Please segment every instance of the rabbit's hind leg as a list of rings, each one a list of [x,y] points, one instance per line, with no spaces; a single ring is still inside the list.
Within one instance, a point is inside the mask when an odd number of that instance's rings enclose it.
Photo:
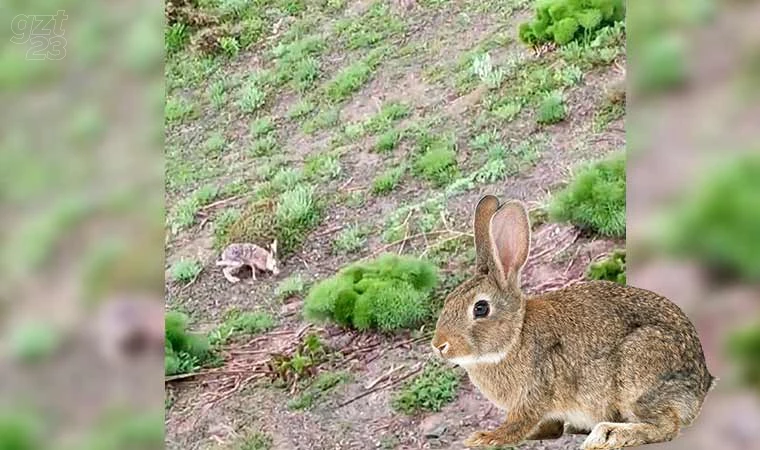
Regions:
[[[528,440],[541,440],[556,439],[562,436],[564,432],[564,422],[560,420],[544,420],[525,438]]]
[[[233,275],[233,272],[237,272],[242,266],[243,265],[236,265],[232,266],[229,266],[225,267],[222,271],[224,276],[228,281],[232,283],[236,283],[240,281],[240,278],[237,277]]]

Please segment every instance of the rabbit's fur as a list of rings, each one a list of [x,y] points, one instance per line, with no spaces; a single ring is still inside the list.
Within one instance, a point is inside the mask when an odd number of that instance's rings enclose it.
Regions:
[[[241,280],[232,274],[245,266],[251,267],[252,271],[252,279],[256,281],[256,270],[268,271],[275,275],[279,274],[276,257],[277,247],[276,239],[270,246],[270,252],[252,243],[234,243],[227,246],[221,255],[221,259],[216,262],[216,265],[223,267],[223,273],[226,279],[235,284]]]
[[[454,290],[447,298],[437,324],[432,346],[440,356],[464,367],[474,385],[492,402],[508,412],[505,422],[494,430],[477,432],[464,441],[467,447],[514,445],[526,439],[546,439],[559,437],[565,432],[590,433],[582,445],[582,449],[609,449],[671,440],[695,419],[714,380],[707,369],[702,348],[694,326],[675,304],[650,291],[603,281],[588,282],[528,298],[522,295],[519,286],[519,273],[529,254],[530,228],[527,212],[521,203],[513,201],[500,205],[494,196],[485,196],[477,205],[474,224],[477,274]],[[487,302],[487,312],[484,316],[483,301]]]

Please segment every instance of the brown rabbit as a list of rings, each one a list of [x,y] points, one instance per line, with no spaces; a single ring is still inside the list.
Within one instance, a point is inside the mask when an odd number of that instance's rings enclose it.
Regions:
[[[650,291],[603,281],[588,282],[528,298],[520,292],[519,274],[529,254],[530,228],[527,212],[521,202],[513,201],[500,205],[496,197],[488,195],[482,198],[476,208],[474,224],[477,273],[448,296],[437,324],[432,346],[440,356],[464,368],[475,386],[492,402],[508,412],[505,422],[494,430],[476,432],[463,442],[468,447],[514,445],[524,440],[557,438],[565,432],[589,433],[581,449],[610,449],[672,440],[681,428],[692,423],[715,379],[708,373],[702,348],[694,326],[675,304]]]
[[[216,266],[224,267],[222,270],[226,279],[232,283],[236,283],[241,280],[232,274],[245,266],[251,267],[252,271],[252,279],[256,281],[256,270],[268,271],[275,275],[279,274],[276,257],[277,247],[276,239],[270,246],[270,252],[252,243],[233,243],[228,245],[223,252],[220,260],[216,261]]]

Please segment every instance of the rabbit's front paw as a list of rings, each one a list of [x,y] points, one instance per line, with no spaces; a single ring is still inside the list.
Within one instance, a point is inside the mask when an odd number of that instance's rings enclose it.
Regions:
[[[493,431],[479,431],[472,434],[462,443],[468,448],[475,447],[490,447],[510,444],[500,434],[497,430]]]
[[[581,446],[581,450],[597,450],[616,449],[639,444],[636,442],[627,442],[623,432],[625,429],[626,424],[606,423],[603,422],[596,425]]]

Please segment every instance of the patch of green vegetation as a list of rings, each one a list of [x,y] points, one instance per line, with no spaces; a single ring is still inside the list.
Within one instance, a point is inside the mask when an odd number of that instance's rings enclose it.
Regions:
[[[164,40],[166,53],[169,55],[177,53],[182,50],[183,50],[189,41],[190,36],[186,25],[182,23],[175,23],[165,28],[164,34],[165,38]]]
[[[213,225],[214,235],[214,247],[219,250],[227,240],[227,236],[232,225],[240,218],[241,212],[238,208],[228,208],[221,212],[216,218]]]
[[[194,105],[188,100],[180,96],[168,96],[166,99],[164,114],[167,124],[180,123],[187,119],[192,118],[196,112]]]
[[[231,36],[222,36],[219,41],[219,45],[221,49],[223,54],[229,58],[237,56],[241,48],[240,44],[236,38]]]
[[[335,127],[340,122],[340,109],[333,107],[322,107],[316,115],[302,124],[302,131],[307,134],[311,134],[319,130]]]
[[[748,326],[732,331],[727,342],[727,352],[731,359],[739,366],[741,381],[759,391],[760,391],[760,321]]]
[[[252,156],[257,157],[267,156],[272,155],[274,151],[277,147],[277,138],[273,134],[269,134],[265,136],[252,142],[249,152]]]
[[[561,67],[557,68],[554,75],[559,84],[565,87],[573,86],[579,83],[583,80],[583,72],[581,68],[574,64],[566,64]]]
[[[328,395],[338,386],[347,382],[351,379],[350,373],[343,371],[338,372],[322,372],[316,378],[306,389],[287,403],[288,408],[292,410],[302,410],[310,408],[316,403],[324,403],[327,399]]]
[[[397,411],[410,415],[422,412],[437,412],[445,405],[455,399],[460,377],[453,369],[436,364],[428,364],[422,373],[406,384],[392,399],[392,407]]]
[[[204,365],[212,363],[216,358],[211,351],[209,343],[206,337],[200,334],[196,334],[188,332],[188,319],[185,314],[175,311],[170,311],[165,314],[165,375],[171,375],[194,372]]]
[[[340,270],[336,275],[317,284],[310,291],[304,303],[304,315],[311,320],[332,320],[343,326],[351,326],[358,329],[376,328],[385,331],[414,327],[430,314],[428,297],[437,283],[436,268],[431,263],[415,258],[386,254],[370,261],[354,263]]]
[[[638,70],[633,72],[632,83],[637,92],[652,93],[660,92],[680,86],[687,80],[689,71],[688,60],[687,41],[680,35],[673,33],[665,33],[659,32],[655,38],[649,37],[645,41],[634,47]]]
[[[676,255],[695,258],[717,273],[728,278],[737,278],[751,281],[760,280],[760,242],[757,238],[760,227],[760,158],[756,152],[751,152],[714,167],[707,178],[697,184],[696,190],[665,217],[660,239],[665,250]]]
[[[346,206],[354,209],[362,207],[366,202],[366,197],[364,193],[359,191],[351,191],[344,195],[342,199]]]
[[[323,87],[323,91],[327,98],[332,102],[340,102],[350,97],[353,93],[357,91],[370,79],[385,53],[385,49],[381,48],[373,51],[365,58],[357,61],[342,69],[330,80]]]
[[[214,108],[217,110],[221,110],[226,104],[227,98],[227,87],[225,81],[220,79],[215,81],[209,85],[208,92],[209,100]]]
[[[298,169],[291,167],[282,167],[272,176],[271,183],[272,188],[277,192],[284,192],[298,185],[303,179],[303,173]]]
[[[565,119],[567,114],[566,107],[564,101],[564,97],[561,91],[553,91],[546,94],[540,103],[537,114],[537,122],[544,125],[555,124]]]
[[[281,43],[275,47],[272,53],[276,59],[274,79],[276,84],[281,85],[291,81],[294,89],[304,92],[313,86],[320,76],[320,64],[317,58],[327,47],[325,40],[321,35],[308,35],[289,43]]]
[[[316,108],[315,104],[307,99],[302,99],[291,107],[287,114],[287,117],[292,120],[301,118],[306,116],[312,112]]]
[[[403,22],[393,12],[389,5],[381,1],[376,1],[365,13],[358,17],[339,20],[334,27],[336,33],[348,50],[352,50],[362,48],[371,48],[377,45],[392,35],[402,32],[404,28]]]
[[[531,45],[552,42],[563,45],[580,38],[592,38],[599,29],[625,20],[625,5],[623,0],[542,0],[536,4],[536,16],[532,21],[523,23],[519,26],[519,36],[522,41]]]
[[[364,227],[357,224],[350,225],[339,232],[333,241],[332,244],[333,251],[338,254],[346,254],[353,253],[363,247],[367,240],[368,230]]]
[[[267,136],[275,130],[275,125],[271,117],[259,117],[250,124],[250,133],[253,138],[259,138]]]
[[[293,296],[302,294],[306,288],[306,283],[300,275],[292,275],[279,282],[275,290],[275,295],[280,299],[286,299]]]
[[[238,92],[238,99],[237,103],[242,112],[249,114],[253,113],[262,107],[265,103],[267,95],[264,89],[257,80],[250,80],[242,85]]]
[[[90,450],[121,449],[155,449],[160,448],[164,441],[164,435],[163,416],[160,411],[141,411],[125,409],[111,409],[100,416],[93,425],[91,430],[77,448],[84,448]]]
[[[568,221],[581,228],[591,230],[606,236],[619,237],[625,236],[626,226],[626,164],[625,153],[621,152],[582,168],[568,186],[553,197],[549,206],[549,214],[551,219],[555,221]]]
[[[372,183],[372,193],[379,195],[385,195],[393,191],[398,185],[406,170],[406,166],[400,166],[387,169],[375,178]]]
[[[11,450],[31,450],[44,448],[42,443],[43,433],[43,424],[37,416],[29,413],[8,410],[0,412],[0,448]]]
[[[271,314],[264,312],[242,312],[236,309],[227,312],[223,323],[221,324],[209,334],[209,340],[212,345],[223,345],[227,343],[232,339],[239,336],[247,336],[260,334],[268,331],[272,329],[276,326],[276,322],[274,318]]]
[[[37,362],[49,357],[58,349],[61,343],[61,336],[59,332],[49,324],[38,322],[29,322],[15,327],[10,335],[8,344],[10,353],[15,359],[29,363]],[[2,440],[0,437],[0,444]]]
[[[280,197],[276,213],[276,217],[279,223],[292,226],[297,229],[301,230],[314,224],[319,214],[319,209],[314,195],[315,187],[305,184],[299,184],[291,190],[284,192]]]
[[[423,144],[422,153],[417,159],[414,164],[414,172],[437,186],[442,186],[448,184],[457,176],[458,172],[455,147],[453,139],[436,139]]]
[[[298,345],[295,351],[291,354],[276,354],[272,355],[270,364],[272,368],[275,379],[275,384],[284,387],[291,386],[298,382],[314,375],[319,364],[323,362],[328,355],[328,349],[317,334],[307,334]]]
[[[590,264],[586,273],[587,278],[594,280],[605,280],[617,282],[624,285],[626,284],[626,253],[625,249],[617,249],[604,259]]]
[[[585,40],[584,42],[574,41],[560,48],[560,52],[564,61],[569,64],[577,65],[582,69],[586,69],[601,65],[607,65],[611,63],[620,55],[625,54],[625,22],[618,22],[613,25],[605,27],[598,31],[595,38],[591,40]]]
[[[319,153],[307,157],[304,168],[304,172],[307,177],[323,180],[334,179],[339,177],[342,171],[339,157],[335,155],[327,153]]]
[[[407,234],[427,233],[443,223],[445,212],[445,194],[441,194],[429,198],[419,203],[398,207],[388,216],[383,227],[382,239],[386,242],[394,242],[400,240]]]
[[[506,122],[510,122],[516,118],[522,110],[523,106],[521,102],[516,100],[507,100],[509,101],[495,105],[491,110],[491,114],[497,118]]]
[[[170,269],[172,279],[179,282],[187,283],[196,277],[202,269],[200,262],[194,259],[187,259],[183,258],[175,262]]]
[[[624,89],[614,88],[608,92],[602,105],[596,112],[594,116],[593,127],[593,132],[599,132],[603,130],[612,122],[624,116],[626,111],[626,93]]]
[[[396,129],[392,129],[379,136],[376,141],[375,147],[376,151],[382,153],[386,153],[391,152],[395,149],[398,144],[400,140],[400,134]]]
[[[222,132],[213,132],[208,138],[204,144],[204,149],[207,154],[211,155],[215,155],[219,154],[223,152],[226,146],[226,140]]]
[[[238,447],[241,450],[270,450],[273,445],[273,439],[268,434],[261,432],[252,432],[243,438],[241,442]]]
[[[409,105],[398,101],[391,101],[383,104],[379,112],[367,120],[363,125],[364,130],[371,133],[376,133],[385,131],[390,129],[394,123],[409,116],[411,109]]]
[[[482,133],[475,138],[471,144],[473,148],[486,151],[486,159],[472,175],[472,180],[479,183],[492,183],[503,179],[508,176],[515,175],[534,165],[539,156],[538,142],[534,140],[526,140],[517,145],[508,147],[498,141],[498,136],[494,133]]]
[[[500,87],[504,80],[505,76],[504,70],[494,66],[491,60],[490,54],[487,51],[486,53],[476,56],[473,61],[472,70],[473,74],[486,86],[490,89],[496,89]]]

